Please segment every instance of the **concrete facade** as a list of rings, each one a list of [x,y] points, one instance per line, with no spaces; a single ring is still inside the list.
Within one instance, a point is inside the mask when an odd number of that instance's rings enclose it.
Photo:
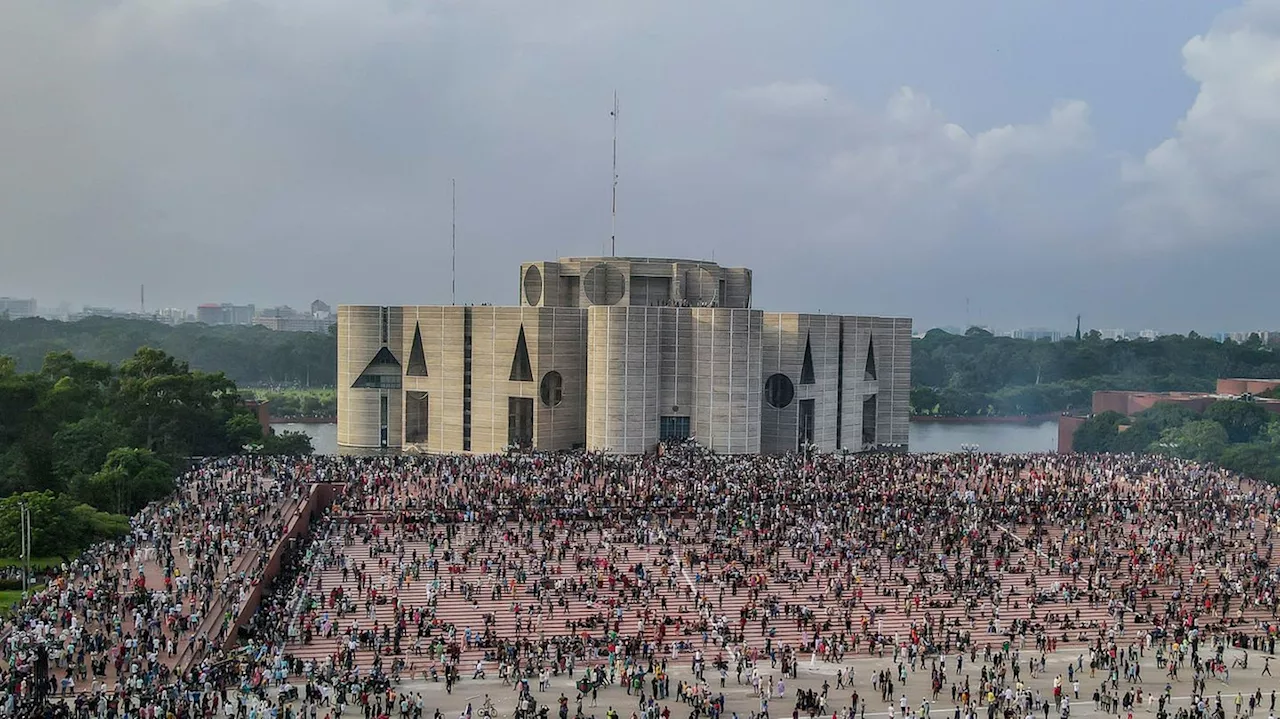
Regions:
[[[343,452],[499,452],[516,445],[548,450],[586,449],[627,454],[650,452],[663,440],[689,438],[724,454],[796,451],[804,442],[823,450],[907,447],[911,323],[910,319],[766,312],[750,308],[752,271],[693,260],[606,257],[527,263],[521,266],[518,306],[339,306],[338,441]]]

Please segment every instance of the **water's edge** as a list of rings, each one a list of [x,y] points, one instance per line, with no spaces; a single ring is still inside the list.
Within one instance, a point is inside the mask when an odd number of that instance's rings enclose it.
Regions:
[[[1014,423],[981,421],[911,422],[910,429],[910,450],[915,453],[952,452],[961,451],[968,445],[977,445],[980,451],[1013,453],[1032,452],[1054,452],[1057,448],[1057,421],[1023,422]],[[271,425],[278,431],[298,431],[311,436],[316,452],[320,454],[337,454],[337,424],[292,423],[283,422]]]

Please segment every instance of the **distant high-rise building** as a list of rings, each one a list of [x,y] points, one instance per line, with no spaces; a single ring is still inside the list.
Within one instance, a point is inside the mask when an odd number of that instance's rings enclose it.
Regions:
[[[1045,328],[1025,328],[1012,331],[1012,337],[1019,339],[1037,340],[1044,340],[1056,342],[1061,340],[1061,332]]]
[[[1238,343],[1244,343],[1249,342],[1253,335],[1257,335],[1263,344],[1271,343],[1276,333],[1264,330],[1250,330],[1252,331],[1235,332],[1227,333],[1226,337]]]
[[[209,325],[217,325],[222,324],[223,314],[222,305],[210,303],[201,305],[197,308],[196,317],[198,322]]]
[[[211,303],[200,305],[197,309],[196,318],[198,322],[210,325],[252,325],[255,314],[255,306],[251,304],[245,305],[237,305],[226,303],[216,304]]]
[[[286,305],[262,310],[255,316],[253,324],[277,331],[308,332],[324,332],[337,321],[326,312],[321,316],[314,313],[311,314],[294,310]],[[313,308],[317,303],[312,303]]]
[[[332,315],[332,309],[328,304],[316,298],[310,305],[310,311],[313,317],[320,318],[326,318]]]
[[[155,312],[153,316],[156,320],[167,324],[174,325],[181,324],[191,320],[191,316],[184,309],[178,308],[164,308]]]
[[[37,316],[37,311],[36,300],[31,298],[25,299],[20,298],[0,297],[0,317],[6,317],[9,319],[20,319]]]

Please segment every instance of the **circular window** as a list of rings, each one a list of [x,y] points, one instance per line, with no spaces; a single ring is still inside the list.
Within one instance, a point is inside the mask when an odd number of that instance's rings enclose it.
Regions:
[[[613,305],[618,303],[624,295],[626,286],[626,279],[621,270],[612,265],[602,263],[594,266],[586,273],[582,280],[584,291],[589,301],[594,305]]]
[[[795,392],[793,383],[785,374],[777,373],[767,378],[764,387],[766,402],[772,407],[780,409],[785,408],[790,405],[794,398]]]
[[[542,273],[536,265],[531,265],[526,269],[523,281],[523,287],[525,299],[529,306],[537,306],[541,301],[543,289],[543,280]]]
[[[550,371],[545,374],[541,380],[539,389],[540,393],[540,398],[543,404],[548,407],[557,407],[561,402],[563,397],[562,378],[558,372],[554,371]]]

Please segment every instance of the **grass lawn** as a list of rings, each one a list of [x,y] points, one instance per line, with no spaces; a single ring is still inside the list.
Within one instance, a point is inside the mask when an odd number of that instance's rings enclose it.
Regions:
[[[22,596],[22,591],[18,589],[12,590],[0,590],[0,617],[8,617],[12,605],[20,600]],[[32,587],[32,592],[38,591],[44,588],[44,585],[36,585]]]

